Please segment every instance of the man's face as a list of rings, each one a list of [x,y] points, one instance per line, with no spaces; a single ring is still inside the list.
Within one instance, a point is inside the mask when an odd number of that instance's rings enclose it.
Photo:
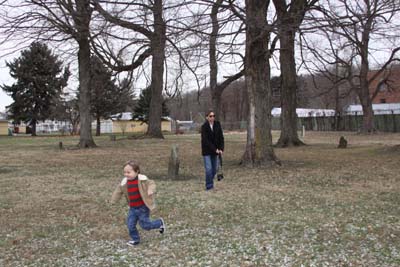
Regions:
[[[207,121],[208,119],[209,123],[213,124],[215,120],[215,114],[213,112],[209,112],[211,113],[207,116]]]

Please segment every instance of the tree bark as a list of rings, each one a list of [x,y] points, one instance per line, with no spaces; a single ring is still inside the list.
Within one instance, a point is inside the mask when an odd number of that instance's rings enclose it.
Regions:
[[[77,13],[74,17],[77,31],[77,41],[79,46],[78,51],[79,84],[79,101],[80,123],[80,136],[79,147],[84,148],[95,147],[96,145],[93,139],[91,129],[91,125],[90,94],[90,67],[91,69],[90,60],[89,26],[91,17],[90,5],[88,0],[76,0],[77,9]]]
[[[277,11],[278,22],[278,31],[280,46],[280,56],[281,78],[282,82],[281,89],[281,130],[280,137],[276,145],[279,147],[298,146],[305,144],[299,139],[297,131],[297,115],[296,111],[297,107],[297,78],[295,56],[295,35],[304,17],[305,12],[307,8],[307,0],[294,0],[290,1],[290,6],[286,4],[286,0],[275,0],[273,1]]]
[[[37,123],[36,119],[32,119],[31,124],[32,129],[31,130],[31,135],[33,136],[37,136],[37,132],[36,127]]]
[[[360,78],[360,87],[358,91],[359,98],[362,106],[363,112],[363,122],[361,128],[361,132],[364,133],[372,133],[375,131],[374,120],[373,121],[374,115],[372,105],[372,100],[369,93],[369,84],[367,78],[368,69],[369,69],[367,65],[363,67],[361,67]]]
[[[248,104],[249,108],[248,112],[247,131],[247,139],[245,151],[243,156],[242,157],[241,163],[248,166],[253,166],[256,160],[256,155],[255,150],[256,152],[255,135],[255,104],[254,97],[253,93],[248,93]],[[251,86],[248,86],[247,83],[251,81],[246,77],[246,89],[250,91],[252,89]]]
[[[230,84],[244,75],[244,71],[240,71],[240,72],[227,78],[226,80],[219,84],[217,80],[218,79],[218,75],[217,50],[217,41],[220,25],[218,19],[218,12],[223,0],[218,0],[212,5],[212,10],[210,15],[212,23],[212,31],[210,35],[209,44],[209,55],[210,77],[210,87],[211,95],[212,107],[217,119],[221,121],[221,108],[222,96],[224,89],[230,85]]]
[[[154,26],[154,32],[152,36],[151,44],[152,52],[152,67],[151,98],[149,116],[149,124],[147,132],[147,135],[154,138],[164,138],[161,129],[162,103],[163,80],[164,76],[164,63],[165,57],[166,35],[166,25],[163,19],[163,5],[162,0],[154,0],[153,12],[155,25]]]
[[[340,106],[340,94],[339,89],[340,91],[339,78],[339,74],[340,76],[339,69],[339,65],[338,62],[335,66],[335,82],[334,86],[335,94],[335,116],[334,129],[335,131],[339,131],[339,127],[340,111],[341,113]]]
[[[369,61],[368,56],[369,38],[371,30],[372,25],[370,24],[373,23],[369,20],[366,24],[363,32],[362,33],[362,43],[359,45],[361,60],[360,80],[359,85],[360,85],[357,91],[362,106],[363,112],[363,122],[361,130],[362,133],[371,133],[375,131],[373,119],[372,99],[370,95],[369,88],[368,74],[369,70]],[[371,11],[369,9],[368,13]]]
[[[221,4],[223,0],[218,0],[213,4],[210,16],[212,23],[212,30],[210,35],[209,44],[209,55],[210,77],[210,87],[212,102],[213,110],[218,120],[221,110],[220,106],[221,102],[221,96],[222,92],[216,92],[217,83],[218,69],[218,65],[216,57],[216,43],[218,35],[219,28],[218,17],[218,11]]]
[[[101,123],[100,118],[101,117],[97,116],[96,121],[96,136],[100,136],[101,134]]]
[[[281,80],[282,80],[281,93],[281,132],[280,137],[277,143],[277,147],[299,146],[305,144],[298,138],[297,127],[297,120],[298,120],[296,111],[297,105],[297,88],[295,62],[294,52],[295,32],[288,30],[281,30],[279,37],[281,47],[280,52]]]
[[[265,27],[267,24],[267,12],[269,1],[255,0],[246,0],[246,39],[245,74],[246,84],[249,100],[249,118],[246,149],[241,162],[246,165],[270,165],[273,163],[280,163],[275,154],[272,143],[271,124],[272,96],[272,92],[270,84],[270,66],[269,61],[270,57],[269,48],[269,30]]]

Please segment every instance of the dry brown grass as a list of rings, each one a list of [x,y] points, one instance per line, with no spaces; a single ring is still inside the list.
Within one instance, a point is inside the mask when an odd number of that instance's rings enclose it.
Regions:
[[[400,143],[400,134],[359,135],[352,133],[329,133],[307,132],[304,141],[309,145],[298,148],[277,149],[276,153],[283,163],[282,167],[249,169],[237,165],[245,144],[246,135],[240,133],[226,134],[226,153],[224,159],[224,180],[216,183],[216,192],[205,192],[202,161],[199,146],[199,135],[167,136],[165,140],[141,139],[111,142],[107,136],[95,139],[100,148],[84,150],[73,149],[78,139],[70,137],[22,138],[0,138],[0,226],[0,265],[5,266],[257,266],[360,266],[400,266],[400,153],[397,147]],[[128,236],[124,223],[127,209],[124,203],[114,206],[108,204],[111,192],[122,177],[122,164],[129,159],[140,159],[143,173],[156,180],[158,187],[158,209],[152,217],[164,217],[168,225],[168,232],[164,237],[155,232],[141,232],[143,242],[137,250],[124,246]],[[180,147],[182,180],[172,181],[166,179],[168,160],[172,143]],[[341,134],[349,141],[349,149],[336,149]],[[59,152],[58,143],[61,139],[67,149]]]

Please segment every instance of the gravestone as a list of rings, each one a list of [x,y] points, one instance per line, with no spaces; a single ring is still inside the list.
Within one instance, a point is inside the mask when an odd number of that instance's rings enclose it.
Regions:
[[[171,179],[177,179],[179,176],[179,166],[180,162],[179,157],[178,151],[179,153],[179,149],[177,145],[173,145],[171,149],[171,152],[169,160],[168,169],[168,177]]]
[[[338,148],[347,148],[347,143],[348,143],[346,139],[342,136],[341,135],[339,142]]]

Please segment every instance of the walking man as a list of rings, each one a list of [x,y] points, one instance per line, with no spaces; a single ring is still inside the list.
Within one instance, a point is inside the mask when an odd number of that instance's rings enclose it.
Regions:
[[[205,180],[206,190],[210,190],[214,188],[214,184],[213,180],[218,168],[218,155],[223,155],[224,145],[224,140],[222,128],[219,122],[215,120],[215,113],[211,110],[206,113],[206,119],[205,123],[201,126],[201,138],[202,154],[204,162],[206,181]]]

